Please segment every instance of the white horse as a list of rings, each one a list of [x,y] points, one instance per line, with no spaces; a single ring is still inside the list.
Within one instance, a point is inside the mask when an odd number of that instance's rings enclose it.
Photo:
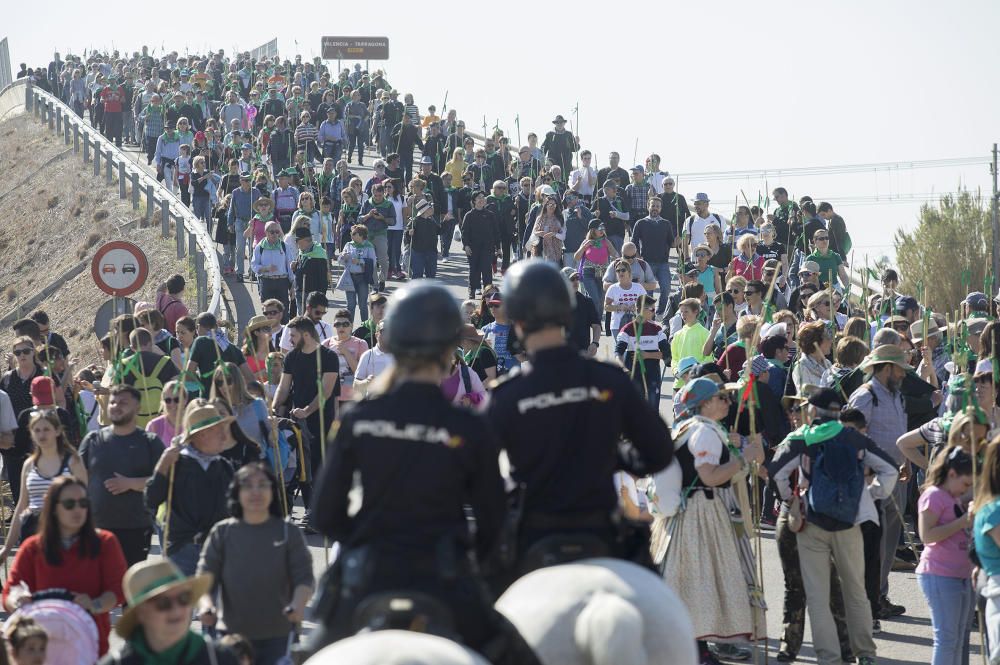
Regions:
[[[496,608],[514,624],[545,665],[695,665],[698,661],[692,623],[682,602],[659,576],[634,564],[619,559],[597,558],[537,570],[516,581],[497,601]]]
[[[488,661],[469,649],[447,639],[427,634],[398,630],[384,630],[361,634],[341,640],[321,650],[305,662],[309,665],[489,665]]]

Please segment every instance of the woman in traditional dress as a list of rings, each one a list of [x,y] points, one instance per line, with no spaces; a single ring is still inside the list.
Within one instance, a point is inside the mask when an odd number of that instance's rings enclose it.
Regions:
[[[754,435],[741,453],[739,449],[740,435],[728,433],[720,423],[730,412],[729,390],[706,377],[689,382],[678,395],[680,415],[673,432],[677,463],[657,479],[658,504],[662,513],[669,516],[653,528],[660,531],[659,546],[654,546],[654,554],[665,580],[679,595],[689,610],[695,629],[701,663],[711,665],[719,662],[708,649],[707,641],[755,640],[766,632],[762,614],[765,608],[762,588],[755,576],[756,566],[749,539],[749,503],[746,487],[747,466],[764,460],[759,434]]]

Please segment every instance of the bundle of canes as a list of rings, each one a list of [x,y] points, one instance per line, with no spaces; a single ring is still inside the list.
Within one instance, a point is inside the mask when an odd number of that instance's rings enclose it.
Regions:
[[[642,354],[640,346],[642,331],[645,323],[644,319],[645,303],[647,297],[644,293],[639,299],[637,312],[633,320],[635,339],[635,345],[630,373],[630,378],[634,383],[637,367],[637,365],[642,379],[643,394],[644,398],[648,400],[648,388],[646,380],[646,370],[645,365],[641,358]]]
[[[763,619],[762,624],[765,633],[763,640],[765,645],[764,654],[764,663],[768,662],[766,627],[766,604],[763,600],[763,585],[762,540],[759,521],[761,513],[759,479],[759,464],[751,463],[749,472],[751,485],[750,495],[751,515],[750,523],[753,531],[753,547],[756,567],[753,593],[759,594]],[[756,415],[757,404],[754,377],[749,369],[759,340],[764,317],[763,313],[759,318],[747,350],[747,364],[742,372],[746,386],[741,395],[736,417],[731,427],[731,432],[735,432],[745,406],[748,410],[751,441],[757,438]],[[770,281],[764,302],[770,302],[777,280],[777,272]],[[758,650],[754,648],[754,663],[758,662]]]
[[[316,352],[317,395],[319,426],[320,439],[321,465],[325,466],[327,436],[325,418],[325,407],[326,397],[323,382],[323,375],[321,363],[321,358],[322,344],[317,343]],[[323,539],[325,560],[326,564],[329,565],[329,540],[325,534]],[[315,479],[316,469],[313,473]]]
[[[176,465],[176,461],[170,468],[168,475],[168,486],[161,546],[161,555],[167,559],[167,548],[169,540],[170,523]],[[186,408],[186,399],[187,395],[186,382],[188,373],[187,366],[187,356],[190,348],[183,353],[181,366],[185,368],[179,375],[178,380],[181,389],[178,394],[178,413],[181,422],[184,426],[184,412]],[[172,440],[170,446],[176,445]]]

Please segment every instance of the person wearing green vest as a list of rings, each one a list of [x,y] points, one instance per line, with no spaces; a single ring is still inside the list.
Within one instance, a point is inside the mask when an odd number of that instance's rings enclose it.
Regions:
[[[831,274],[840,279],[840,284],[846,287],[849,283],[845,262],[842,256],[830,249],[830,235],[828,230],[819,229],[814,232],[812,240],[813,252],[806,257],[806,261],[814,261],[820,266],[819,279],[821,288],[827,288]]]
[[[671,342],[672,371],[675,377],[679,372],[678,364],[682,358],[693,357],[699,362],[713,361],[712,355],[703,353],[703,347],[710,334],[708,329],[700,323],[701,301],[696,298],[688,298],[679,302],[679,311],[684,325],[674,336]],[[683,380],[679,378],[675,384],[675,391],[683,385]]]

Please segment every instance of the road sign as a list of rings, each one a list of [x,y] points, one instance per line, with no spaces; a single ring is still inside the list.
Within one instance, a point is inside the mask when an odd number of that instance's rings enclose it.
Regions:
[[[102,339],[110,330],[111,322],[114,318],[123,314],[130,314],[134,311],[135,301],[129,298],[112,298],[106,301],[97,311],[94,323],[94,331],[98,339]]]
[[[132,294],[143,286],[148,276],[148,263],[145,255],[139,247],[132,243],[124,241],[111,241],[101,246],[94,256],[91,267],[92,277],[99,288],[110,295],[118,297]]]
[[[357,37],[323,36],[321,50],[323,59],[330,60],[387,60],[389,56],[389,42],[387,37]]]

